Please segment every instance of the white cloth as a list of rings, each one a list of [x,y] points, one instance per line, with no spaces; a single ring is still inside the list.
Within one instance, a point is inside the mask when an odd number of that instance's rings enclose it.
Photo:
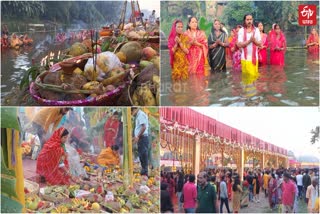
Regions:
[[[247,49],[247,58],[246,60],[251,61],[252,61],[253,51],[253,44],[252,42],[246,47]],[[238,33],[238,42],[244,42],[244,28],[241,28]],[[254,33],[254,36],[257,41],[261,41],[261,38],[260,33],[258,28],[255,28]],[[251,33],[247,33],[247,36],[246,41],[250,39],[252,37],[253,33],[253,32],[249,32]],[[244,50],[242,47],[241,56],[241,60],[245,60],[245,58],[244,54]],[[256,58],[258,61],[258,48],[256,48]]]
[[[144,126],[145,124],[146,128],[142,135],[143,135],[147,136],[148,134],[148,128],[149,126],[148,121],[148,117],[142,110],[138,110],[135,121],[135,128],[134,133],[135,137],[137,137],[142,127],[143,124]]]
[[[299,186],[303,186],[303,175],[302,174],[298,174],[296,177],[298,187]]]

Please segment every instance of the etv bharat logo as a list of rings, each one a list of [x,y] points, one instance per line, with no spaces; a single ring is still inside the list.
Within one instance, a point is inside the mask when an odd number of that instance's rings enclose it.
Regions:
[[[317,24],[316,20],[317,16],[316,12],[317,10],[316,5],[299,5],[299,25],[308,26],[312,25],[316,25]]]

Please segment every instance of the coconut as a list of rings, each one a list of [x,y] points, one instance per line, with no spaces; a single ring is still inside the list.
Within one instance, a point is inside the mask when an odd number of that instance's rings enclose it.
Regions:
[[[151,60],[153,57],[157,55],[157,50],[156,52],[153,48],[149,47],[147,47],[143,49],[142,52],[143,58],[147,60]]]
[[[123,52],[119,52],[115,54],[117,55],[117,56],[122,63],[126,63],[127,59],[126,61],[126,56]]]
[[[136,62],[140,61],[140,60],[142,56],[142,47],[139,42],[133,41],[127,43],[121,47],[120,52],[122,52],[124,53],[126,57],[126,61],[129,62]]]
[[[69,55],[76,56],[82,55],[83,54],[88,52],[86,51],[88,51],[86,46],[84,44],[77,42],[75,43],[71,46],[69,51]]]

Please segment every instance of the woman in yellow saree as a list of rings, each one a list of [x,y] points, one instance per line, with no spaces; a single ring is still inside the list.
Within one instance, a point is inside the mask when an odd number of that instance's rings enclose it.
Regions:
[[[180,80],[188,79],[189,76],[188,71],[189,63],[186,56],[189,52],[188,47],[189,45],[187,44],[188,38],[187,36],[183,34],[183,22],[180,20],[175,20],[172,25],[168,40],[168,45],[170,56],[170,63],[172,70],[172,78],[173,80],[177,80],[182,79]]]

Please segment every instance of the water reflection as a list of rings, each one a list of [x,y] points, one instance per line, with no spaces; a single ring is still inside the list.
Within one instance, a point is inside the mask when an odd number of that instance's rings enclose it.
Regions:
[[[224,73],[214,73],[207,77],[191,76],[190,79],[183,82],[171,82],[171,72],[167,62],[168,58],[168,52],[162,50],[161,55],[161,83],[171,87],[162,87],[161,94],[161,105],[196,106],[319,106],[319,59],[308,58],[305,50],[289,51],[286,54],[286,66],[268,66],[259,67],[259,75],[246,75],[238,71],[232,71],[229,61],[227,68],[228,72]],[[173,90],[178,86],[184,90]]]

